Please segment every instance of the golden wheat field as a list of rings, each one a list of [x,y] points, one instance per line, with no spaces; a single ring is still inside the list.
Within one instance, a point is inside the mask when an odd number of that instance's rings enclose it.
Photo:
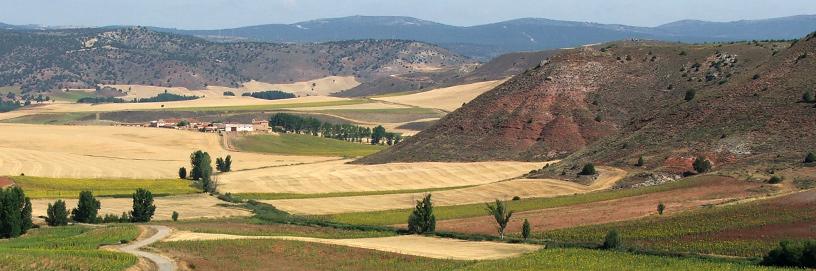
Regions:
[[[454,87],[441,88],[419,93],[397,96],[379,97],[374,99],[378,100],[427,108],[434,108],[448,111],[452,111],[458,108],[482,94],[505,82],[506,80],[501,80],[489,81],[453,86]]]
[[[250,216],[252,213],[247,210],[226,205],[227,203],[205,194],[193,194],[187,195],[160,197],[154,198],[154,203],[157,207],[153,219],[156,220],[171,220],[171,216],[174,211],[179,212],[179,219],[208,218],[214,218],[240,216]],[[133,203],[131,198],[97,198],[100,202],[101,207],[98,213],[101,217],[107,214],[121,215],[124,212],[132,210]],[[32,214],[35,216],[47,216],[47,205],[57,200],[55,199],[36,199],[32,201]],[[78,199],[64,199],[67,209],[77,207]]]

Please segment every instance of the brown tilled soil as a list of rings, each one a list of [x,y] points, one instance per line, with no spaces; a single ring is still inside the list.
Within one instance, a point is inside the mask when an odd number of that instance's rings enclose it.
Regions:
[[[507,229],[507,233],[519,232],[523,219],[528,219],[533,226],[533,231],[542,231],[586,225],[607,223],[633,219],[655,214],[658,203],[663,202],[666,206],[666,212],[676,212],[696,208],[704,205],[717,204],[733,200],[746,198],[757,194],[756,190],[762,184],[740,181],[728,177],[710,176],[704,185],[613,200],[589,203],[570,206],[515,213]],[[437,230],[496,235],[495,221],[489,216],[442,221],[437,223]]]
[[[4,188],[8,186],[10,186],[14,184],[13,180],[7,177],[0,177],[0,188]]]

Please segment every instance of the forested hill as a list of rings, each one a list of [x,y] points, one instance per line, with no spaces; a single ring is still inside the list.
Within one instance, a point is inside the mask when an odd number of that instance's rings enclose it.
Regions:
[[[282,44],[247,42],[235,43],[216,43],[189,36],[157,32],[142,28],[122,28],[116,29],[24,30],[0,30],[0,86],[17,85],[25,91],[70,88],[92,88],[98,84],[137,84],[161,86],[177,86],[199,89],[207,85],[236,86],[251,79],[271,83],[287,83],[310,80],[334,75],[353,76],[365,82],[392,75],[432,70],[461,70],[463,66],[474,64],[472,60],[434,45],[411,41],[393,40],[368,40],[344,41],[315,44]]]

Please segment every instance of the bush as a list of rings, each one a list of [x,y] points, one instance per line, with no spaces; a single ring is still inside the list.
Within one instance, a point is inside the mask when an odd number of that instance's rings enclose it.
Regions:
[[[607,249],[617,249],[622,247],[622,243],[621,238],[617,230],[610,230],[605,237],[605,239],[602,248]]]
[[[112,214],[106,214],[104,217],[100,218],[101,223],[115,223],[120,222],[120,217],[116,215]]]
[[[133,195],[133,209],[130,214],[132,222],[149,222],[154,214],[156,207],[153,203],[153,196],[151,192],[145,189],[139,188]]]
[[[768,266],[800,267],[805,268],[816,268],[816,242],[807,242],[803,244],[794,244],[788,241],[782,241],[777,248],[770,251],[763,259],[760,264]]]
[[[701,174],[707,172],[711,169],[712,166],[710,161],[703,157],[697,157],[693,163],[693,167],[696,172]]]
[[[531,226],[528,220],[526,219],[525,219],[522,226],[522,236],[525,240],[528,239],[529,239],[531,232]]]
[[[187,175],[187,171],[185,167],[181,167],[180,169],[179,167],[178,175],[180,179],[186,179]]]
[[[518,201],[522,199],[518,196],[515,196],[511,199],[514,201]]]
[[[67,225],[68,221],[68,213],[65,202],[62,200],[57,200],[53,205],[49,202],[47,209],[47,216],[45,220],[48,226],[63,226]]]
[[[174,222],[178,220],[179,214],[178,212],[174,211],[173,210],[171,217]]]
[[[813,152],[807,154],[804,160],[804,163],[811,163],[816,162],[816,154],[815,156]]]
[[[97,223],[97,213],[101,206],[100,202],[94,197],[91,191],[82,191],[79,196],[79,200],[77,208],[72,210],[72,220],[76,222],[83,223]]]
[[[685,101],[690,101],[694,99],[696,95],[696,91],[694,90],[687,90],[684,97]]]
[[[665,204],[661,202],[657,205],[657,210],[659,215],[662,215],[664,212],[665,208]]]
[[[772,176],[767,182],[767,183],[772,184],[777,184],[781,183],[783,179],[781,177],[777,176]]]
[[[808,103],[812,103],[816,101],[816,98],[814,98],[813,92],[807,91],[803,93],[802,97],[802,101]]]
[[[408,231],[411,233],[415,233],[419,234],[426,233],[431,233],[435,231],[435,222],[436,224],[435,216],[433,213],[433,206],[431,198],[431,194],[427,194],[422,201],[417,201],[416,207],[409,217],[408,222]]]
[[[224,93],[223,91],[223,96],[236,96],[234,92],[230,91],[225,91]]]
[[[579,174],[580,175],[593,175],[597,174],[597,172],[594,166],[594,164],[590,163],[589,163],[585,165],[584,166],[582,170]]]
[[[635,166],[640,167],[644,166],[645,162],[644,157],[642,156],[640,156],[638,160],[635,165]]]

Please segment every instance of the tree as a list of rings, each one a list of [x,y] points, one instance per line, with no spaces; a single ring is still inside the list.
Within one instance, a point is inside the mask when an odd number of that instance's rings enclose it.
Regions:
[[[22,233],[25,233],[30,229],[34,227],[32,215],[33,208],[29,197],[23,197],[25,198],[24,202],[24,206],[22,209],[21,217],[22,221],[21,225]]]
[[[597,174],[597,172],[594,166],[594,164],[590,163],[589,163],[585,165],[584,166],[582,170],[579,174],[580,175],[593,175]]]
[[[373,145],[380,144],[382,139],[386,136],[386,131],[384,127],[380,125],[376,127],[373,130],[371,137],[371,144]]]
[[[173,221],[177,221],[179,216],[179,213],[175,211],[173,211],[171,217],[171,218]]]
[[[696,95],[696,91],[694,90],[687,90],[684,97],[685,101],[690,101],[694,99]]]
[[[79,196],[79,200],[77,208],[72,210],[72,220],[76,222],[83,223],[96,223],[97,213],[101,206],[100,202],[94,197],[91,191],[82,191]]]
[[[811,241],[798,244],[787,241],[782,241],[777,248],[773,249],[764,257],[760,264],[768,266],[802,267],[803,268],[816,268],[816,242]]]
[[[19,236],[24,233],[34,225],[31,222],[31,211],[30,200],[25,195],[21,188],[16,186],[6,189],[0,189],[0,237],[5,238],[11,238]]]
[[[431,198],[431,194],[427,194],[421,201],[417,201],[417,203],[415,208],[409,217],[408,222],[408,231],[412,233],[422,234],[423,233],[430,233],[435,231],[435,225],[436,223],[435,216],[433,213],[433,206]]]
[[[816,162],[816,156],[813,152],[807,154],[804,160],[804,163],[811,163]]]
[[[186,179],[187,175],[187,171],[185,167],[180,167],[179,170],[178,175],[180,179]]]
[[[502,201],[496,199],[494,205],[487,204],[487,210],[489,214],[493,216],[498,225],[497,229],[501,239],[503,239],[505,229],[508,224],[513,213],[513,211],[510,211]]]
[[[212,191],[211,179],[212,175],[212,165],[211,159],[208,153],[199,150],[191,154],[191,164],[192,168],[190,174],[193,180],[200,181],[202,186],[203,190],[208,192]]]
[[[156,207],[153,203],[153,196],[151,192],[144,189],[140,188],[132,195],[133,201],[133,209],[130,213],[131,221],[134,222],[149,222],[152,218],[155,212]]]
[[[703,173],[708,172],[711,168],[712,166],[710,161],[704,157],[700,156],[701,157],[697,157],[693,163],[693,167],[695,171],[699,173]]]
[[[619,234],[616,229],[615,231],[614,229],[609,231],[605,237],[605,239],[602,248],[607,249],[616,249],[622,247],[622,242]]]
[[[222,172],[230,172],[231,170],[231,165],[232,161],[231,159],[231,155],[227,155],[223,161],[223,168]]]
[[[525,219],[522,226],[522,236],[525,240],[528,239],[529,239],[531,232],[531,226],[528,220],[526,219]]]
[[[662,215],[664,212],[665,208],[665,204],[661,202],[657,205],[657,210],[659,215]]]
[[[644,166],[645,162],[644,157],[642,156],[640,156],[636,164],[635,165],[635,166],[640,167]]]
[[[217,159],[216,157],[216,168],[219,172],[223,172],[223,170],[224,162],[222,158],[218,157]]]
[[[63,226],[67,225],[68,221],[68,213],[65,202],[61,200],[57,200],[53,205],[49,202],[47,209],[47,214],[46,221],[47,225],[52,226]]]

